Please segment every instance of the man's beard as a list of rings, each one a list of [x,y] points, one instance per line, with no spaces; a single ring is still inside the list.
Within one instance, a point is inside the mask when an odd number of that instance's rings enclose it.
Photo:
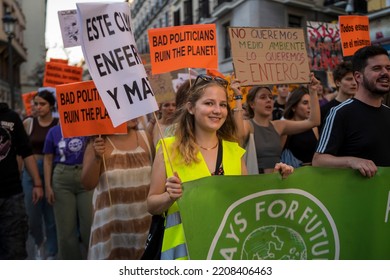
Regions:
[[[376,88],[375,82],[377,81],[369,81],[364,75],[363,78],[363,83],[362,85],[370,92],[375,96],[383,96],[388,93],[390,92],[390,88],[388,89],[381,89],[377,87]]]

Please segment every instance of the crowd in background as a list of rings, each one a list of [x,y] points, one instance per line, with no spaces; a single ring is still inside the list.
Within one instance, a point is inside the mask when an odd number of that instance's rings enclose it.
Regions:
[[[380,47],[371,46],[360,49],[350,62],[341,62],[333,72],[335,88],[331,94],[321,80],[311,73],[309,85],[276,85],[278,95],[273,95],[272,87],[254,86],[248,91],[245,105],[239,79],[233,79],[230,85],[224,78],[205,75],[187,81],[178,89],[175,99],[160,104],[158,114],[144,117],[149,121],[140,126],[141,118],[127,121],[128,134],[67,138],[63,137],[58,119],[51,115],[56,101],[50,92],[38,92],[34,99],[34,115],[21,120],[4,104],[0,104],[1,137],[0,164],[2,186],[0,190],[0,222],[4,225],[0,231],[0,259],[26,259],[25,244],[28,232],[34,240],[36,259],[141,259],[153,215],[166,213],[166,226],[161,253],[161,259],[188,259],[186,244],[177,201],[182,195],[181,183],[208,176],[257,174],[279,172],[284,179],[296,168],[309,165],[354,168],[367,177],[375,176],[378,166],[390,166],[389,132],[390,118],[389,98],[390,84],[390,62],[386,51]],[[227,87],[232,89],[236,108],[230,108]]]

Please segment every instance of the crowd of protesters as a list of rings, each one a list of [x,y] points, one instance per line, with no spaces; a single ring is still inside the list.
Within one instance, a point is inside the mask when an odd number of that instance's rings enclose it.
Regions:
[[[333,73],[336,90],[332,97],[322,102],[321,82],[311,73],[309,84],[298,87],[290,92],[288,85],[277,85],[279,95],[274,99],[271,87],[257,86],[250,89],[244,105],[239,81],[233,79],[230,85],[224,78],[202,75],[187,81],[175,98],[160,105],[160,118],[148,117],[149,123],[140,127],[136,118],[127,122],[128,134],[111,136],[63,138],[58,120],[50,114],[56,100],[50,92],[39,92],[33,99],[37,116],[22,120],[4,103],[0,103],[0,224],[0,259],[27,259],[26,242],[28,234],[32,236],[35,246],[34,259],[141,259],[153,215],[166,214],[166,226],[160,259],[189,259],[177,201],[183,194],[181,183],[209,176],[258,174],[278,171],[284,179],[294,171],[293,163],[281,158],[286,149],[298,162],[297,167],[307,165],[356,169],[365,177],[375,176],[379,166],[390,166],[390,130],[390,108],[384,104],[390,99],[390,61],[386,50],[377,46],[367,46],[357,51],[350,62],[344,62],[337,66]],[[227,89],[229,85],[234,92],[235,108],[230,108]],[[249,160],[246,154],[251,141],[255,159]]]

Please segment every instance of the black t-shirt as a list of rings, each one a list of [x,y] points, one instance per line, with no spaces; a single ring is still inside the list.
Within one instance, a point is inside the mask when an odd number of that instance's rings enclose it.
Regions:
[[[30,144],[22,122],[17,113],[9,109],[7,104],[3,103],[0,103],[0,182],[0,197],[8,197],[22,192],[20,177],[17,160],[17,155],[19,155],[23,158],[32,155],[32,149]]]
[[[330,109],[340,104],[342,102],[340,102],[335,99],[334,99],[332,100],[320,107],[321,116],[321,120],[320,131],[322,131],[322,129],[325,123],[326,117],[328,116]]]
[[[272,114],[272,119],[274,120],[278,120],[282,118],[284,113],[285,105],[284,103],[283,105],[278,103],[276,99],[274,102],[274,106]]]
[[[352,98],[331,109],[325,122],[317,150],[318,153],[330,154],[336,156],[352,156],[372,160],[378,166],[390,166],[390,108],[384,105],[378,108],[370,106],[354,98]]]
[[[288,148],[293,154],[296,158],[300,160],[304,163],[311,163],[317,144],[317,140],[316,136],[313,131],[313,129],[310,129],[301,133],[288,136],[286,141],[285,148]]]

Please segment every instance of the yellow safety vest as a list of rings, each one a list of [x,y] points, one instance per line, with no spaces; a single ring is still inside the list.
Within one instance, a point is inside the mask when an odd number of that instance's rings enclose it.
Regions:
[[[176,259],[183,260],[188,259],[185,237],[178,206],[176,202],[168,209],[162,248],[161,259],[169,260]],[[184,165],[182,159],[178,156],[173,160],[171,153],[169,158],[172,160],[172,164],[174,171],[176,171],[182,182],[186,182],[205,177],[211,176],[211,174],[200,152],[197,155],[200,161],[199,163],[193,163],[190,165]],[[222,165],[224,170],[224,174],[229,175],[241,175],[241,159],[245,151],[235,142],[223,141],[222,142],[223,151],[222,158]],[[173,174],[168,160],[167,151],[163,148],[167,177],[171,177]],[[170,152],[173,142],[175,141],[175,137],[164,138],[166,149]],[[161,145],[161,139],[157,146],[157,150]]]

